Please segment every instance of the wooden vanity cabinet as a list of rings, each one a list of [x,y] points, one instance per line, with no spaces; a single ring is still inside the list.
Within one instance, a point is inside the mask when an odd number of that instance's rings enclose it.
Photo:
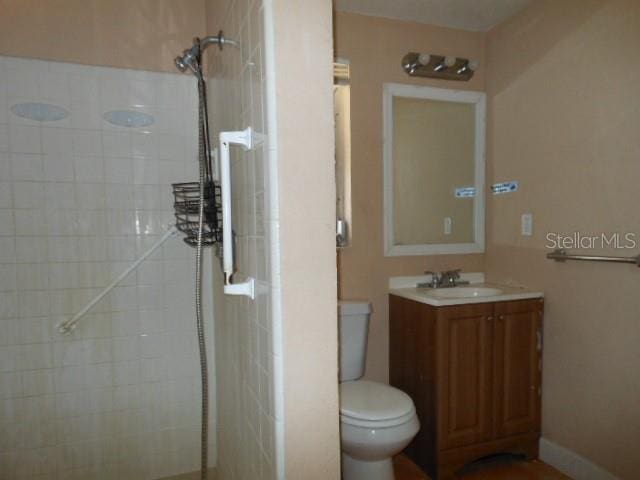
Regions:
[[[540,412],[543,299],[538,299],[435,307],[390,294],[390,384],[412,396],[422,428],[406,451],[409,457],[435,479],[448,480],[464,465],[485,456],[498,453],[522,453],[528,458],[537,458],[540,432]]]

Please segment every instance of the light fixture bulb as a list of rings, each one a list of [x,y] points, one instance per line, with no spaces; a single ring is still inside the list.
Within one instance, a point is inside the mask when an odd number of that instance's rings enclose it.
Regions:
[[[431,58],[430,54],[422,53],[421,53],[418,58],[418,62],[422,65],[425,66],[429,64]]]
[[[446,56],[444,60],[444,65],[447,67],[451,67],[455,65],[457,61],[457,58],[453,56]]]
[[[468,63],[468,68],[473,71],[476,71],[479,66],[479,62],[476,60],[470,60]]]

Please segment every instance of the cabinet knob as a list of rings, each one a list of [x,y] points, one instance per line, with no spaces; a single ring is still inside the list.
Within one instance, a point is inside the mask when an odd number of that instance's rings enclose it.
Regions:
[[[492,316],[488,316],[487,319],[489,321],[493,321],[494,319],[494,317]]]

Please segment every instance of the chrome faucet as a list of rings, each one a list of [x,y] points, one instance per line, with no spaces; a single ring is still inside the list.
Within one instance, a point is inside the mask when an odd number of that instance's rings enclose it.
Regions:
[[[430,274],[432,278],[431,282],[423,283],[419,283],[415,286],[418,288],[440,288],[455,287],[461,285],[466,285],[470,283],[468,281],[460,280],[461,269],[457,269],[455,270],[451,270],[440,272],[426,271],[425,274]]]

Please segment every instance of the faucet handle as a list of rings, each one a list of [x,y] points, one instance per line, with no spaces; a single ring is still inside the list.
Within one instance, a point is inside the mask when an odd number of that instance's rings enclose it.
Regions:
[[[450,278],[455,279],[459,279],[460,277],[461,269],[453,269],[455,270],[451,270],[443,272],[443,275],[447,276]]]
[[[431,275],[432,279],[431,282],[431,286],[434,288],[438,287],[441,283],[443,278],[443,274],[438,272],[430,271],[425,271],[424,273],[428,275]]]

